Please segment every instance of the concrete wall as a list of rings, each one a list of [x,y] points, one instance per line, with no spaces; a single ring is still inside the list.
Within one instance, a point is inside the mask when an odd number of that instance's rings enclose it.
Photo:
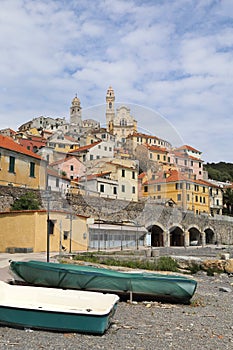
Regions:
[[[4,212],[0,213],[0,252],[5,252],[11,248],[26,248],[30,249],[34,252],[45,252],[47,249],[47,212],[43,210],[44,211],[30,211],[8,212]],[[69,214],[60,212],[50,212],[49,218],[54,224],[53,232],[50,236],[50,251],[58,252],[60,248],[60,242],[67,252],[70,250],[70,230],[72,226],[71,249],[73,251],[87,250],[88,240],[86,218],[75,215],[72,215],[72,221]],[[64,232],[68,233],[67,239],[64,239]]]

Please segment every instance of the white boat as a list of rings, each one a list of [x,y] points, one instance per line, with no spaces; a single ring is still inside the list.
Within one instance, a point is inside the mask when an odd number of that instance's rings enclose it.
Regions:
[[[8,326],[24,328],[40,329],[57,331],[90,333],[103,334],[108,328],[116,309],[119,298],[116,294],[106,294],[95,292],[81,291],[29,286],[13,285],[0,281],[0,324]]]

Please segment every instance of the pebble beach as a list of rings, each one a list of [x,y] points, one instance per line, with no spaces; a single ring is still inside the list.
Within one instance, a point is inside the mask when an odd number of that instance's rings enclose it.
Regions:
[[[119,303],[111,325],[104,335],[100,336],[96,335],[72,333],[61,333],[49,332],[27,329],[16,329],[2,326],[0,329],[0,349],[52,349],[57,350],[80,349],[84,350],[91,349],[95,350],[100,349],[117,350],[121,349],[150,350],[155,349],[210,350],[233,349],[233,309],[232,305],[233,301],[233,277],[223,274],[211,276],[207,276],[205,272],[199,272],[192,277],[198,282],[197,289],[191,301],[191,305],[182,305],[153,302],[134,302],[132,303],[120,301]]]

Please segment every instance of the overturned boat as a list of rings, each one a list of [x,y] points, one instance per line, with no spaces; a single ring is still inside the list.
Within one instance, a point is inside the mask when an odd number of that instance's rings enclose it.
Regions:
[[[72,264],[51,263],[31,260],[32,261],[10,261],[10,269],[14,275],[16,280],[21,280],[29,284],[41,286],[46,286],[60,288],[84,290],[112,293],[117,294],[122,297],[127,297],[131,299],[146,299],[179,303],[189,303],[197,287],[197,283],[195,280],[179,275],[137,272],[122,272],[109,269],[90,266],[84,266]]]
[[[77,332],[99,334],[103,334],[108,328],[116,309],[119,298],[117,295],[83,291],[67,290],[31,286],[11,285],[0,281],[0,324],[13,327],[38,329],[65,332]]]

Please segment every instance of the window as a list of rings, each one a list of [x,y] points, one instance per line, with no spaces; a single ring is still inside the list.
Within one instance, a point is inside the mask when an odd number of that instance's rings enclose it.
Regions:
[[[101,149],[101,145],[98,145],[98,149]]]
[[[190,190],[190,184],[188,183],[186,183],[186,189],[189,190]]]
[[[132,175],[132,179],[135,179],[135,172],[133,170]]]
[[[157,158],[157,160],[160,160],[160,155],[158,153]]]
[[[49,235],[53,235],[54,233],[54,226],[55,224],[53,220],[49,220],[48,223],[48,231]]]
[[[122,177],[125,177],[125,169],[122,169]]]
[[[116,195],[117,195],[117,187],[114,186],[113,189],[113,194]]]
[[[195,201],[198,202],[198,196],[195,196]]]
[[[122,192],[125,192],[125,185],[122,185]]]
[[[35,163],[34,162],[30,162],[30,177],[35,177]]]
[[[157,191],[161,191],[161,185],[158,185],[157,187]]]
[[[199,191],[199,186],[197,185],[195,185],[194,189],[195,191]]]
[[[177,194],[177,201],[181,201],[181,194]]]
[[[199,167],[200,169],[202,165],[200,161],[199,163]]]
[[[176,183],[176,190],[182,189],[182,183]]]
[[[90,160],[94,160],[92,159],[94,158],[92,154],[90,156]]]
[[[148,186],[144,186],[144,192],[148,192]]]
[[[135,194],[136,192],[135,186],[132,186],[132,193]]]
[[[100,184],[100,192],[102,192],[103,194],[104,190],[104,184]]]
[[[109,151],[112,151],[112,147],[109,147]]]
[[[187,199],[188,203],[190,200],[190,196],[191,195],[187,194]]]
[[[205,187],[203,187],[203,193],[205,193]]]
[[[74,166],[72,164],[70,167],[71,172],[72,171],[74,170]]]
[[[59,178],[56,178],[56,187],[59,187]]]
[[[150,158],[151,160],[153,156],[151,152],[150,154]]]
[[[64,231],[63,234],[63,239],[66,240],[67,240],[69,235],[69,231]]]
[[[170,164],[170,157],[168,157],[168,161]]]
[[[123,118],[123,119],[120,120],[120,126],[127,126],[127,120]]]
[[[104,150],[107,151],[107,147],[105,145]]]
[[[191,166],[193,166],[193,161],[191,161]]]
[[[9,159],[9,172],[11,173],[15,173],[15,157],[10,156]]]

